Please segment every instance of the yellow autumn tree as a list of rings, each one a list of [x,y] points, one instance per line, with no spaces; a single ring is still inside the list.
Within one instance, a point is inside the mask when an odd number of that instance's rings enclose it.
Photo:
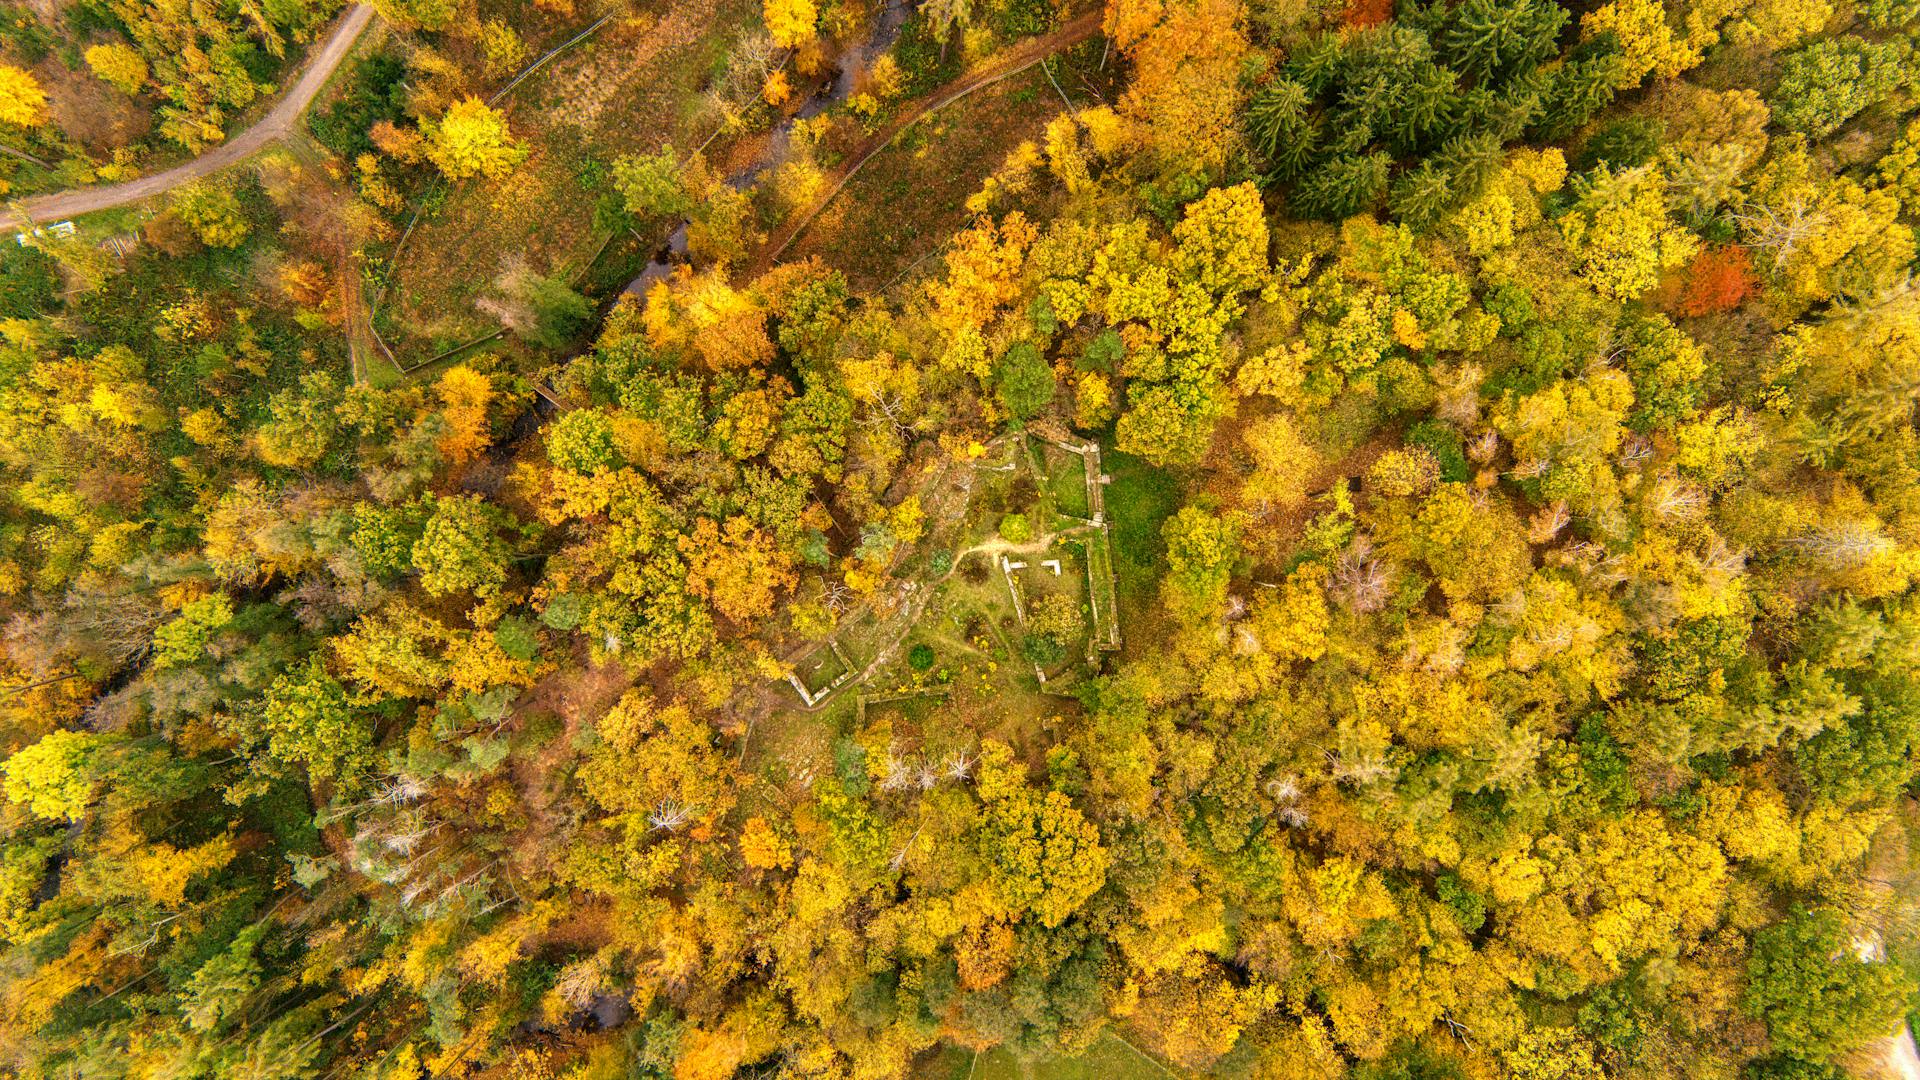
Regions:
[[[438,382],[436,390],[443,403],[442,416],[446,424],[446,432],[438,442],[438,448],[452,463],[461,464],[474,460],[489,443],[487,411],[493,396],[492,384],[488,377],[463,364],[449,369]]]
[[[1650,165],[1614,173],[1603,167],[1591,178],[1577,182],[1575,208],[1559,220],[1568,244],[1581,258],[1581,268],[1600,292],[1623,300],[1638,297],[1653,287],[1662,271],[1682,264],[1699,249],[1698,238],[1670,218],[1662,176]]]
[[[1258,516],[1296,508],[1306,502],[1310,483],[1322,464],[1318,453],[1302,435],[1297,425],[1284,413],[1263,418],[1248,426],[1244,438],[1255,467],[1242,484],[1242,497]]]
[[[46,118],[46,95],[37,80],[29,72],[11,65],[0,65],[0,124],[24,128],[36,127],[44,123]]]
[[[1584,36],[1590,39],[1604,33],[1611,33],[1621,48],[1623,61],[1616,86],[1621,89],[1635,87],[1651,73],[1670,79],[1699,64],[1703,58],[1700,48],[1676,34],[1668,23],[1661,0],[1615,0],[1583,17],[1581,24]]]
[[[955,237],[947,256],[947,278],[926,287],[934,308],[933,323],[949,336],[951,344],[942,362],[984,377],[989,367],[983,330],[1004,305],[1010,304],[1019,296],[1019,278],[1027,252],[1038,237],[1038,230],[1020,213],[1014,211],[997,224],[985,219]]]
[[[1238,28],[1244,13],[1236,0],[1111,0],[1106,9],[1105,29],[1134,64],[1134,79],[1119,105],[1120,116],[1134,122],[1155,154],[1167,162],[1211,170],[1221,169],[1241,141],[1236,116],[1239,99],[1237,66],[1248,51],[1248,42]]]
[[[818,8],[814,0],[764,0],[763,16],[768,32],[776,44],[786,48],[798,48],[811,42],[816,35]]]
[[[757,815],[747,819],[742,828],[739,843],[743,859],[751,867],[758,869],[784,869],[792,867],[794,859],[791,844],[774,829],[765,818]]]
[[[449,179],[462,180],[479,174],[494,180],[504,176],[526,158],[529,151],[512,137],[504,114],[490,107],[477,97],[470,96],[452,105],[438,123],[432,125],[426,155]]]
[[[730,517],[723,530],[710,519],[701,519],[690,536],[681,538],[679,546],[688,559],[688,584],[695,594],[709,599],[718,613],[737,621],[748,621],[771,613],[777,593],[795,584],[791,554],[744,517]]]
[[[88,66],[98,78],[124,93],[131,95],[139,92],[149,77],[149,68],[145,60],[130,46],[118,42],[92,46],[85,51],[84,58]]]

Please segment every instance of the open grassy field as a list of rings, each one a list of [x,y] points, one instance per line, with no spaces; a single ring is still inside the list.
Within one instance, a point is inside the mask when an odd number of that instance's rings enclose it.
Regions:
[[[1118,592],[1112,550],[1111,529],[1087,540],[1089,624],[1095,647],[1110,649],[1122,643],[1124,638],[1119,621]]]
[[[786,258],[792,262],[815,256],[846,274],[852,286],[864,290],[883,286],[938,247],[970,217],[963,204],[1021,140],[1038,138],[1044,123],[1062,107],[1037,68],[980,92],[910,128],[898,141],[874,157],[789,249]]]
[[[778,786],[800,777],[831,775],[834,767],[833,746],[841,734],[853,728],[857,702],[854,695],[844,694],[831,699],[820,711],[809,712],[801,708],[797,697],[793,698],[793,709],[775,712],[757,725],[746,742],[744,763],[749,772],[763,777]]]
[[[832,648],[823,644],[795,665],[795,674],[810,691],[816,694],[827,687],[837,678],[849,669]]]

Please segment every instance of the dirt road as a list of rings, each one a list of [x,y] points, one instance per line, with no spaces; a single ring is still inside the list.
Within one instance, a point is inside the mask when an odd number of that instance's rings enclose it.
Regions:
[[[895,119],[886,128],[863,141],[848,154],[847,164],[837,171],[826,194],[812,208],[790,220],[770,237],[755,273],[762,272],[778,260],[821,210],[833,201],[855,174],[876,154],[916,122],[982,88],[1029,69],[1055,53],[1092,37],[1101,27],[1103,12],[1098,9],[1082,14],[1048,34],[1025,43],[974,72],[961,76]]]
[[[292,133],[298,120],[374,16],[373,8],[363,3],[349,7],[308,60],[306,69],[293,87],[258,123],[209,151],[184,164],[157,174],[120,184],[78,189],[30,198],[13,205],[14,216],[32,222],[56,221],[144,200],[237,163],[269,143]]]

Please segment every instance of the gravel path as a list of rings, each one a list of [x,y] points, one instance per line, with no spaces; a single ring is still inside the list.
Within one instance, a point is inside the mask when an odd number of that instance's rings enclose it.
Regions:
[[[258,123],[209,151],[175,168],[121,184],[83,188],[29,198],[14,204],[15,215],[31,222],[56,221],[140,201],[221,170],[246,158],[270,142],[286,137],[373,18],[373,9],[363,2],[348,9],[309,59],[306,69],[292,89]]]

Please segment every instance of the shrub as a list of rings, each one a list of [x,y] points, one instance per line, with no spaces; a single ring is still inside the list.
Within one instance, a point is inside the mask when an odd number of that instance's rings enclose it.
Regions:
[[[1066,652],[1065,646],[1054,638],[1039,634],[1029,634],[1024,639],[1022,645],[1022,653],[1028,661],[1044,668],[1057,664],[1065,658]]]
[[[613,166],[613,184],[624,199],[626,208],[635,214],[677,217],[687,214],[694,205],[687,189],[681,164],[673,147],[669,145],[652,154],[642,155],[624,155],[616,159]]]
[[[51,308],[57,299],[60,285],[56,261],[40,249],[8,242],[0,245],[0,318],[31,318]]]
[[[122,42],[90,46],[84,53],[85,62],[98,78],[124,93],[131,95],[139,93],[149,75],[148,65],[136,50]]]

